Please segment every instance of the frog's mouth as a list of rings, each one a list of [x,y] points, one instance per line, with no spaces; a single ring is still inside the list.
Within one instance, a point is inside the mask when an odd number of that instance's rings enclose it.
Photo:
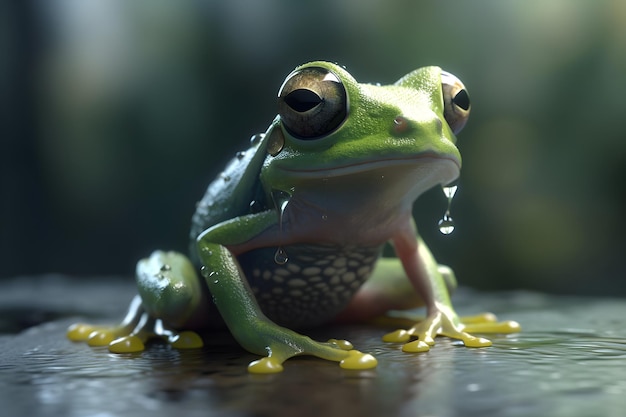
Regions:
[[[391,156],[381,158],[351,161],[350,163],[334,165],[326,165],[322,164],[312,168],[300,167],[287,167],[281,166],[279,169],[288,175],[302,179],[315,179],[348,176],[370,172],[383,175],[387,172],[405,173],[410,176],[410,172],[416,170],[423,174],[427,170],[433,170],[432,174],[445,178],[442,182],[452,182],[460,175],[461,160],[449,155],[443,155],[431,152],[425,154],[396,157]]]

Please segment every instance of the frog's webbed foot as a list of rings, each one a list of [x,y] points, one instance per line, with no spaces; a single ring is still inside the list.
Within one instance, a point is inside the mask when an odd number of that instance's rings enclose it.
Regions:
[[[277,326],[270,322],[264,322],[260,327],[270,326],[265,333],[266,337],[261,337],[265,343],[260,340],[246,341],[242,343],[249,351],[258,352],[265,351],[267,356],[250,363],[248,367],[249,372],[265,374],[281,372],[283,368],[283,363],[289,358],[300,355],[311,355],[327,360],[339,362],[340,367],[344,369],[361,370],[377,367],[377,361],[373,356],[354,349],[352,344],[345,340],[332,339],[325,343],[317,342],[306,336],[301,335],[288,329]]]
[[[325,343],[316,342],[308,337],[283,329],[286,331],[284,335],[275,334],[273,338],[266,343],[265,349],[268,355],[265,357],[250,363],[247,370],[252,373],[263,374],[282,372],[283,368],[283,363],[288,359],[300,355],[312,355],[324,359],[332,361],[339,362],[339,366],[344,369],[361,370],[375,368],[378,362],[372,355],[355,350],[350,342],[343,340],[332,339]],[[282,337],[287,336],[288,340]]]
[[[520,331],[520,325],[516,322],[512,321],[498,322],[494,314],[489,313],[459,318],[453,310],[441,305],[436,311],[407,329],[400,329],[383,336],[383,341],[394,343],[404,343],[402,350],[406,352],[424,352],[429,350],[431,346],[435,344],[435,336],[444,336],[462,341],[466,347],[484,347],[491,346],[492,342],[485,338],[475,336],[470,333],[514,333]],[[412,341],[413,337],[417,339]]]
[[[107,346],[112,353],[125,353],[144,351],[146,342],[151,339],[160,339],[165,340],[177,349],[194,348],[199,348],[203,346],[202,340],[197,333],[189,331],[178,332],[166,328],[160,320],[155,320],[143,311],[141,298],[137,295],[131,303],[126,318],[117,326],[103,326],[80,323],[74,324],[68,328],[67,337],[74,342],[85,342],[91,346]]]

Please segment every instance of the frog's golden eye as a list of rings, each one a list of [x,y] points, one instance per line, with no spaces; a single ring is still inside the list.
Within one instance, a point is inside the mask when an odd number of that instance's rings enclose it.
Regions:
[[[442,70],[441,75],[444,104],[444,117],[450,127],[455,134],[459,133],[465,125],[468,119],[470,111],[470,101],[468,93],[463,84],[457,77]]]
[[[279,90],[278,99],[278,108],[281,119],[287,131],[291,134],[301,139],[317,139],[334,131],[346,118],[348,111],[348,103],[346,90],[340,79],[333,73],[325,68],[317,67],[306,67],[293,72],[288,76]]]

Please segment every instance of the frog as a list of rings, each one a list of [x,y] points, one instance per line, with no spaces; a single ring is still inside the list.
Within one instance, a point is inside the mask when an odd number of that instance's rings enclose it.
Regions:
[[[107,348],[113,353],[142,352],[150,340],[158,338],[180,349],[204,347],[202,332],[221,322],[244,349],[261,357],[248,364],[249,373],[281,373],[287,359],[304,354],[335,362],[348,371],[376,368],[378,361],[372,354],[361,352],[345,339],[314,340],[304,334],[305,329],[330,323],[368,322],[389,313],[424,307],[427,315],[381,337],[384,342],[400,344],[404,353],[428,352],[440,335],[462,342],[466,347],[489,347],[493,342],[476,334],[518,332],[521,326],[515,321],[499,321],[492,313],[460,318],[452,305],[450,295],[457,283],[452,268],[438,264],[417,230],[413,212],[414,203],[427,189],[452,183],[460,177],[461,159],[456,137],[468,120],[470,109],[469,93],[460,79],[436,66],[425,66],[410,72],[391,85],[360,83],[343,67],[328,61],[314,61],[296,67],[281,84],[276,98],[278,113],[264,133],[252,136],[249,147],[235,156],[207,188],[192,217],[189,255],[174,251],[156,251],[136,264],[137,293],[120,325],[102,326],[78,323],[67,329],[69,339]],[[385,248],[393,248],[395,256],[382,255]]]

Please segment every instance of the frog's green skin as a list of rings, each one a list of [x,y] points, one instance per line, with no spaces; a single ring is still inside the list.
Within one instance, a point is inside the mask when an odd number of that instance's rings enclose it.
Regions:
[[[467,346],[489,346],[490,341],[470,335],[467,331],[492,332],[518,331],[516,322],[496,323],[491,315],[477,317],[470,324],[460,321],[449,300],[449,288],[454,286],[454,276],[449,269],[438,265],[416,232],[411,207],[420,194],[434,186],[449,184],[459,176],[461,161],[455,135],[464,125],[469,113],[469,99],[461,82],[438,67],[425,67],[411,72],[392,85],[383,86],[358,83],[343,67],[327,62],[311,62],[298,68],[287,77],[278,95],[279,113],[264,134],[253,136],[249,150],[241,151],[209,187],[193,216],[191,261],[179,253],[157,251],[137,265],[140,298],[135,299],[124,323],[112,329],[75,325],[68,334],[74,341],[89,338],[89,344],[107,344],[114,352],[142,350],[144,341],[155,335],[166,336],[176,347],[200,347],[201,341],[195,333],[170,330],[199,327],[208,321],[215,306],[237,341],[249,351],[266,357],[249,365],[250,372],[278,372],[287,358],[303,353],[341,362],[343,368],[365,369],[377,365],[374,357],[355,351],[347,341],[316,342],[291,330],[335,320],[367,320],[391,310],[426,305],[427,318],[408,329],[386,334],[385,341],[406,342],[403,351],[427,351],[439,334],[463,340]],[[399,258],[379,259],[383,244],[391,242]],[[193,263],[201,263],[203,280],[198,277]]]

